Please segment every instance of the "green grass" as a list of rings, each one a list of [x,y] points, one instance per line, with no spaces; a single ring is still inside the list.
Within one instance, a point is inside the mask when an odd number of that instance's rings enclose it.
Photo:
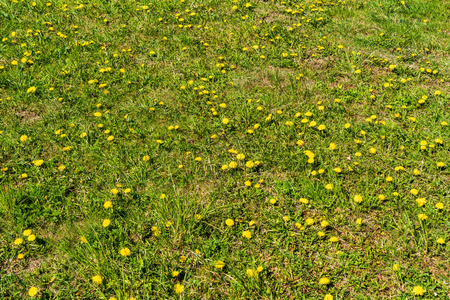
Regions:
[[[24,299],[37,287],[36,299],[344,299],[444,299],[449,297],[450,179],[450,129],[450,13],[448,1],[407,0],[403,1],[233,1],[157,1],[152,3],[104,0],[82,4],[75,1],[32,2],[0,0],[0,299]],[[130,256],[120,255],[123,248],[130,249]],[[99,285],[92,278],[98,274],[103,279]],[[29,229],[36,239],[23,235]],[[328,277],[328,285],[318,282]]]

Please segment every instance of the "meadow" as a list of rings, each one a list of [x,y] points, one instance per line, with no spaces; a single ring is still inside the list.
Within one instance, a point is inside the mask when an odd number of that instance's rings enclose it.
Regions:
[[[450,2],[446,0],[219,0],[156,0],[152,2],[105,0],[87,2],[52,0],[0,0],[0,299],[106,299],[113,300],[176,299],[448,299],[450,295],[450,128]]]

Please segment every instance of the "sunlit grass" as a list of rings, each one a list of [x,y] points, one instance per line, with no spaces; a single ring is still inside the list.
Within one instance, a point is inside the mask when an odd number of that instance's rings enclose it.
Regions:
[[[149,3],[126,1],[73,2],[0,1],[0,260],[0,299],[88,299],[335,299],[448,298],[449,180],[449,13],[446,1],[160,1]]]

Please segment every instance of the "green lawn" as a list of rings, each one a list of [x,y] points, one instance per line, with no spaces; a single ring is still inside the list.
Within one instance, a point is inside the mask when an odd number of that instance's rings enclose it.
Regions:
[[[365,1],[189,0],[143,2],[106,0],[96,2],[0,0],[0,299],[305,299],[447,299],[450,295],[450,43],[450,2],[446,0]]]

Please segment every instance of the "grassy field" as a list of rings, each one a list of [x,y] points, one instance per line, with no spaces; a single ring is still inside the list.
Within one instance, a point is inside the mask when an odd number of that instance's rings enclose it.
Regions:
[[[235,0],[157,0],[153,2],[102,0],[96,2],[0,0],[0,299],[324,299],[448,299],[450,295],[450,93],[450,0],[321,1]]]

